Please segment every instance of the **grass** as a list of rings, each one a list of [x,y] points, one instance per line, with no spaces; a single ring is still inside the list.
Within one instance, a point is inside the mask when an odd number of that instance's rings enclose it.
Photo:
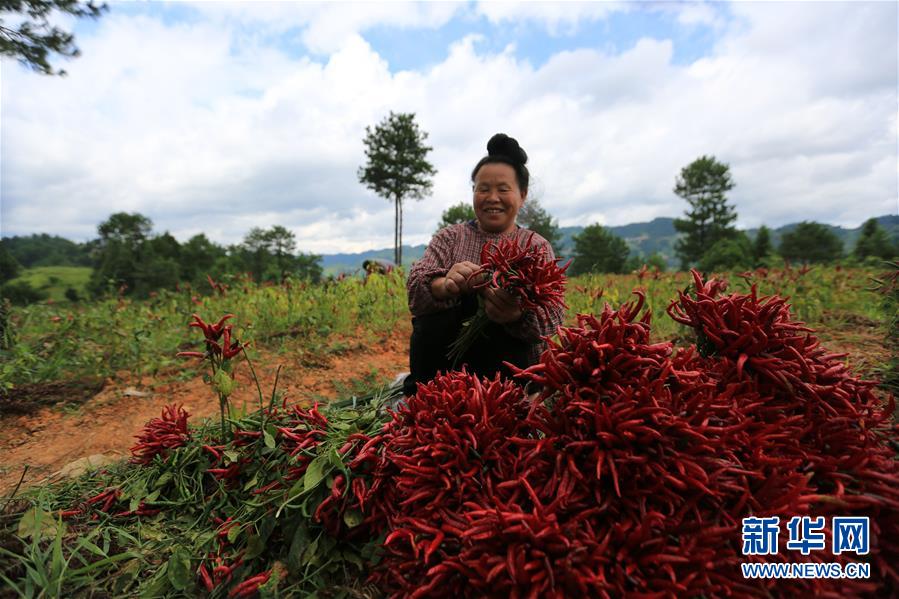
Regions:
[[[47,302],[13,310],[10,320],[13,343],[0,351],[0,390],[22,384],[110,376],[122,370],[139,375],[163,376],[182,365],[176,351],[203,349],[196,331],[188,328],[192,312],[212,321],[229,312],[236,315],[232,321],[236,337],[261,348],[292,353],[302,367],[328,367],[331,357],[391,334],[400,322],[408,323],[405,281],[399,273],[315,285],[294,281],[281,285],[259,285],[236,277],[226,282],[230,287],[225,295],[201,296],[196,290],[164,291],[149,299],[112,298],[75,304]],[[737,273],[728,273],[729,291],[745,292],[756,283],[759,294],[789,297],[794,316],[817,330],[849,330],[860,322],[872,323],[885,337],[887,318],[878,295],[868,290],[878,270],[869,268],[814,267],[810,269],[782,269],[754,272],[745,280]],[[665,314],[668,304],[692,282],[688,272],[582,276],[570,279],[566,298],[569,308],[565,324],[574,324],[577,313],[599,313],[607,302],[614,307],[633,299],[632,290],[644,289],[652,314],[653,336],[661,341],[682,337],[683,329]],[[33,271],[73,273],[84,269],[58,268]]]
[[[12,282],[26,282],[34,288],[48,293],[49,298],[56,302],[66,302],[65,292],[69,288],[74,289],[82,299],[87,296],[86,287],[92,271],[91,267],[63,266],[45,266],[26,269]]]

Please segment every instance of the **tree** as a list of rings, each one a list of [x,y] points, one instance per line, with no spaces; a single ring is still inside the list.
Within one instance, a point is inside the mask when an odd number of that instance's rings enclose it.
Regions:
[[[211,242],[204,234],[200,233],[190,238],[186,243],[181,246],[181,256],[180,263],[182,278],[196,284],[205,280],[206,276],[212,273],[217,260],[225,256],[224,249]]]
[[[367,164],[358,170],[358,180],[379,195],[395,203],[395,225],[394,260],[398,266],[402,264],[402,205],[407,198],[420,199],[431,193],[432,183],[430,179],[437,172],[425,158],[432,148],[423,144],[429,134],[420,130],[414,119],[414,113],[404,113],[396,114],[391,111],[389,116],[373,129],[367,126],[364,141]]]
[[[11,304],[22,306],[41,301],[47,298],[47,293],[42,290],[36,289],[28,282],[23,280],[19,280],[0,285],[0,304],[7,299]]]
[[[49,75],[66,75],[64,70],[54,71],[49,62],[51,53],[56,53],[66,57],[77,57],[80,53],[74,42],[74,36],[51,24],[51,20],[56,20],[61,12],[78,17],[98,18],[104,10],[108,9],[106,4],[96,5],[93,0],[82,2],[78,0],[0,0],[0,54],[14,58],[26,67],[36,72]],[[23,20],[16,29],[8,26],[6,22],[10,13]]]
[[[461,202],[448,208],[442,213],[441,220],[438,224],[437,231],[441,229],[454,224],[467,222],[476,218],[475,212],[471,203]]]
[[[675,243],[675,250],[681,261],[683,269],[698,261],[707,250],[719,240],[735,231],[731,225],[736,219],[737,215],[733,208],[727,204],[726,192],[734,188],[727,164],[718,162],[714,157],[702,156],[683,168],[677,178],[674,193],[688,202],[690,209],[685,213],[687,218],[674,220],[674,228],[684,235]]]
[[[269,251],[269,238],[265,230],[260,227],[253,227],[245,236],[241,246],[241,252],[244,263],[253,274],[255,280],[260,281],[264,280],[266,270],[270,262],[271,255]]]
[[[4,283],[17,277],[21,269],[21,265],[8,250],[4,242],[0,240],[0,284]]]
[[[117,287],[125,285],[130,292],[136,288],[137,273],[147,266],[143,262],[142,251],[152,228],[152,220],[138,213],[115,213],[98,226],[99,239],[95,246],[95,267],[88,285],[89,290],[96,296],[108,290],[110,286]]]
[[[753,244],[745,233],[739,231],[732,236],[720,239],[704,253],[698,264],[699,269],[703,272],[707,273],[749,269],[753,267],[754,262],[753,249]]]
[[[531,230],[536,232],[547,240],[552,247],[555,254],[559,257],[561,250],[560,242],[561,236],[557,221],[541,206],[537,198],[529,197],[525,201],[518,215],[517,219],[519,224]]]
[[[770,231],[764,224],[759,228],[752,246],[752,255],[754,262],[753,267],[762,267],[767,266],[774,251],[773,245],[771,241]]]
[[[296,248],[295,234],[281,225],[275,225],[266,232],[269,250],[273,254],[278,272],[278,280],[282,282],[290,270],[293,259],[293,253]]]
[[[863,259],[869,256],[887,260],[895,256],[899,251],[892,243],[887,233],[879,224],[875,218],[870,218],[863,224],[859,239],[858,239],[853,252],[854,256],[859,259]]]
[[[572,276],[595,272],[622,273],[630,251],[624,241],[599,224],[593,224],[584,228],[582,232],[573,238],[574,244],[573,259],[569,272]]]
[[[299,278],[308,280],[313,283],[320,282],[323,272],[320,262],[321,260],[321,255],[300,253],[295,259],[293,271]]]
[[[805,262],[827,262],[841,258],[843,247],[841,240],[827,227],[819,223],[804,221],[797,225],[795,229],[782,235],[779,252],[785,260]]]

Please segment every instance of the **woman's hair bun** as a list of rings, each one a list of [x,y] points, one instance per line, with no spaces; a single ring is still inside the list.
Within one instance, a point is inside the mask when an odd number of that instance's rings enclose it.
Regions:
[[[503,133],[497,133],[488,141],[487,146],[488,155],[492,157],[495,156],[503,156],[522,165],[526,164],[528,159],[526,152],[520,146],[517,140]]]

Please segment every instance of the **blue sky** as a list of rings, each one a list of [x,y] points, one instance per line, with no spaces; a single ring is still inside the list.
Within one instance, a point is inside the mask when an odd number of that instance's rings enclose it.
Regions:
[[[140,212],[183,241],[200,231],[222,244],[239,241],[251,227],[281,224],[296,232],[300,249],[324,253],[391,246],[393,208],[357,182],[364,131],[393,111],[414,112],[434,149],[430,157],[437,170],[432,197],[406,207],[404,242],[426,243],[445,207],[470,199],[468,176],[491,134],[502,131],[517,137],[531,157],[532,193],[563,225],[597,223],[617,225],[684,213],[685,204],[671,192],[679,168],[707,153],[730,165],[736,185],[730,197],[743,227],[813,220],[854,227],[870,216],[899,212],[897,153],[897,4],[880,2],[486,3],[279,3],[246,2],[115,2],[98,21],[59,20],[74,31],[83,56],[58,63],[70,73],[65,79],[42,77],[4,59],[0,87],[4,125],[0,134],[0,231],[4,236],[46,232],[84,241],[96,235],[96,225],[115,211]]]

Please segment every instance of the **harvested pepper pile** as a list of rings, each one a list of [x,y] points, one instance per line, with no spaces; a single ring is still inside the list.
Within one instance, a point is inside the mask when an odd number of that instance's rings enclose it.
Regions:
[[[384,594],[396,597],[564,597],[797,596],[892,596],[899,592],[899,466],[892,408],[879,402],[872,383],[853,377],[839,355],[827,354],[803,323],[794,322],[783,298],[724,293],[724,283],[694,276],[694,284],[669,305],[669,315],[694,331],[697,343],[687,348],[650,341],[650,322],[641,292],[634,303],[579,318],[577,327],[564,328],[536,365],[516,372],[517,381],[480,379],[465,372],[450,372],[424,385],[394,411],[383,411],[377,401],[304,409],[273,405],[229,424],[230,439],[217,438],[217,426],[188,430],[184,413],[171,407],[140,435],[133,464],[94,478],[90,494],[82,487],[57,495],[51,508],[74,527],[178,525],[185,531],[179,545],[154,547],[155,554],[126,556],[143,562],[122,594],[238,596],[273,596],[277,593]],[[870,516],[869,555],[785,552],[775,556],[746,556],[741,553],[741,520],[747,517],[779,516],[782,529],[792,516],[825,516],[828,548],[831,516]],[[739,563],[772,561],[869,562],[871,579],[745,580]],[[540,395],[529,398],[520,386],[527,381],[541,386]],[[110,569],[127,558],[107,556]],[[25,586],[14,570],[5,578]]]
[[[699,348],[677,349],[670,343],[650,343],[649,312],[640,317],[644,296],[616,311],[608,308],[598,317],[581,316],[578,327],[565,329],[538,364],[519,372],[518,378],[543,385],[542,396],[529,404],[510,382],[478,380],[464,373],[450,373],[421,388],[351,466],[373,480],[362,500],[373,526],[386,533],[386,553],[372,576],[379,587],[397,596],[662,596],[793,595],[804,592],[834,595],[895,593],[899,587],[899,473],[888,420],[893,407],[881,408],[871,383],[852,377],[837,355],[827,354],[803,325],[792,321],[785,300],[748,294],[724,296],[722,281],[703,282],[696,274],[694,287],[669,306],[670,316],[695,330]],[[870,516],[872,577],[868,580],[746,580],[738,563],[765,559],[741,555],[741,519],[777,515],[784,524],[793,516]],[[847,561],[848,555],[790,553],[790,561]]]

